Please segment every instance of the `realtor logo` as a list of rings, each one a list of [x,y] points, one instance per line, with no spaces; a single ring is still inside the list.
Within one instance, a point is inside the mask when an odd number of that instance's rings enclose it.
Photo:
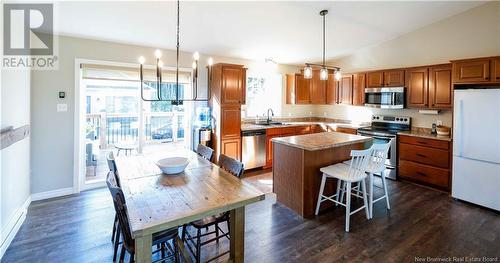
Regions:
[[[53,69],[56,58],[54,52],[54,34],[53,29],[54,25],[53,8],[53,3],[17,3],[13,4],[5,3],[3,7],[4,26],[3,30],[4,34],[2,66],[9,68],[38,68]]]

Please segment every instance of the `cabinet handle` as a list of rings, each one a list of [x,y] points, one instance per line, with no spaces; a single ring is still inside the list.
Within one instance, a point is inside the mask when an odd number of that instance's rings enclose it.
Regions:
[[[496,77],[497,80],[500,80],[500,77]]]
[[[424,173],[420,172],[417,172],[415,173],[421,176],[428,176]]]
[[[487,80],[489,80],[489,77],[484,78]]]
[[[418,153],[415,154],[420,157],[426,158],[428,156]]]

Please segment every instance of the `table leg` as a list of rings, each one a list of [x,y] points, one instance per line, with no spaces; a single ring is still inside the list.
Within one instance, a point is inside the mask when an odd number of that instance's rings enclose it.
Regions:
[[[152,235],[144,235],[146,236],[137,237],[135,240],[135,247],[136,261],[134,262],[141,263],[148,263],[152,262]]]
[[[235,263],[244,262],[244,243],[245,221],[245,207],[241,207],[230,211],[230,260]]]

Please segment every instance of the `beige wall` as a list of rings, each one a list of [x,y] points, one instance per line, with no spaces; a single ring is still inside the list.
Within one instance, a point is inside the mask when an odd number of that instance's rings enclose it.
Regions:
[[[365,48],[349,56],[331,62],[332,64],[341,66],[344,72],[351,72],[367,70],[393,68],[446,63],[453,59],[470,58],[485,56],[500,55],[500,1],[488,3],[422,28],[397,38],[371,47]],[[452,118],[452,111],[443,111],[438,115],[427,115],[419,114],[417,110],[406,109],[402,110],[384,110],[350,106],[321,106],[317,108],[316,114],[321,116],[326,115],[331,118],[368,120],[372,114],[389,114],[411,116],[413,120],[413,126],[430,127],[435,120],[442,120],[444,125],[451,126]]]
[[[13,229],[20,218],[24,218],[26,210],[24,206],[29,198],[30,194],[30,139],[28,138],[15,143],[0,151],[0,232],[0,237],[1,253],[7,248],[8,242],[3,243],[6,239],[11,240],[16,233]],[[16,128],[30,123],[30,74],[29,70],[11,69],[1,69],[1,109],[0,128],[2,129],[11,126]]]

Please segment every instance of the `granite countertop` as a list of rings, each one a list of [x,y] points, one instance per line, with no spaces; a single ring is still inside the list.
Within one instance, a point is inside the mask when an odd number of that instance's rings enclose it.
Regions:
[[[372,138],[358,135],[353,135],[344,133],[334,132],[324,132],[322,133],[309,134],[303,135],[299,135],[287,137],[280,137],[271,139],[273,142],[282,144],[306,150],[313,151],[331,148],[339,147],[352,144],[368,142],[372,140]]]
[[[312,121],[310,122],[285,122],[284,121],[282,125],[262,125],[249,123],[245,123],[241,125],[241,130],[243,131],[247,131],[258,130],[274,128],[291,127],[301,126],[308,125],[323,125],[331,127],[343,127],[355,129],[365,126],[369,126],[369,124],[352,124],[346,123],[324,122],[316,122]]]
[[[431,129],[422,128],[420,129],[413,129],[410,131],[402,131],[397,133],[398,135],[402,135],[418,137],[425,138],[440,140],[448,141],[452,141],[452,140],[451,136],[440,136],[436,134],[432,134],[430,130]]]

